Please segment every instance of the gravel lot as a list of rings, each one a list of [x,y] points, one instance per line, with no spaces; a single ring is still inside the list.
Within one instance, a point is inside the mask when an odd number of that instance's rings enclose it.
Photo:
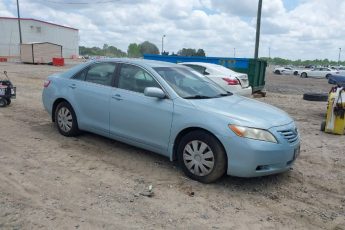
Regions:
[[[42,65],[27,65],[11,63],[0,63],[0,71],[7,70],[12,81],[17,87],[17,99],[8,107],[0,109],[0,229],[197,229],[345,229],[345,136],[336,136],[320,132],[319,128],[326,110],[326,102],[308,102],[301,99],[304,91],[327,92],[330,87],[324,79],[302,79],[295,76],[279,76],[267,73],[267,97],[258,99],[281,108],[286,111],[295,119],[301,133],[302,141],[301,154],[293,169],[286,173],[266,177],[246,179],[231,177],[225,177],[216,183],[206,185],[187,179],[176,164],[156,154],[99,136],[87,133],[75,138],[67,138],[60,135],[42,106],[41,97],[43,81],[48,75],[71,67],[72,63],[64,67],[57,67]],[[149,185],[153,185],[154,197],[144,196]]]

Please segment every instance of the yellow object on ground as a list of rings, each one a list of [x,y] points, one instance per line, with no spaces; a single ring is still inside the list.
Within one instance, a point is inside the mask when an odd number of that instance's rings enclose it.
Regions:
[[[330,133],[343,135],[345,132],[345,88],[341,87],[334,87],[329,94],[327,111],[326,122],[325,132]]]

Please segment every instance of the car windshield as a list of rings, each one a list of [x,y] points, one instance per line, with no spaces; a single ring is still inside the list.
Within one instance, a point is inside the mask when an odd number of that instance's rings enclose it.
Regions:
[[[183,98],[188,99],[203,99],[219,97],[232,95],[232,94],[224,90],[212,82],[202,75],[195,71],[189,70],[188,68],[178,67],[157,67],[153,68],[174,90],[177,94]]]

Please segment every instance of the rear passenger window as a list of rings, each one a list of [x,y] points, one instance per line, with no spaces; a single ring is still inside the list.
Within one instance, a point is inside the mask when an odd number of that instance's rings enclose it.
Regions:
[[[111,86],[116,66],[116,64],[114,63],[97,63],[86,69],[80,72],[73,77],[73,79],[85,81],[103,85],[107,86]]]
[[[123,64],[121,68],[120,74],[119,77],[118,88],[124,89],[141,93],[144,93],[145,88],[148,87],[156,87],[160,88],[159,84],[157,83],[155,79],[151,76],[144,70],[136,66],[125,64]]]
[[[186,66],[187,66],[204,75],[205,73],[206,68],[202,66],[194,65],[186,64]]]

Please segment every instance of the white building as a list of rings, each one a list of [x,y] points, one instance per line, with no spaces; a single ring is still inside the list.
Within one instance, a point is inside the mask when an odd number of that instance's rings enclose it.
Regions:
[[[39,20],[27,18],[21,18],[22,43],[47,42],[57,44],[62,46],[62,54],[64,58],[69,58],[78,57],[79,51],[79,40],[78,29],[73,28],[55,24]],[[16,58],[20,56],[20,43],[18,23],[18,18],[0,17],[0,57]]]

